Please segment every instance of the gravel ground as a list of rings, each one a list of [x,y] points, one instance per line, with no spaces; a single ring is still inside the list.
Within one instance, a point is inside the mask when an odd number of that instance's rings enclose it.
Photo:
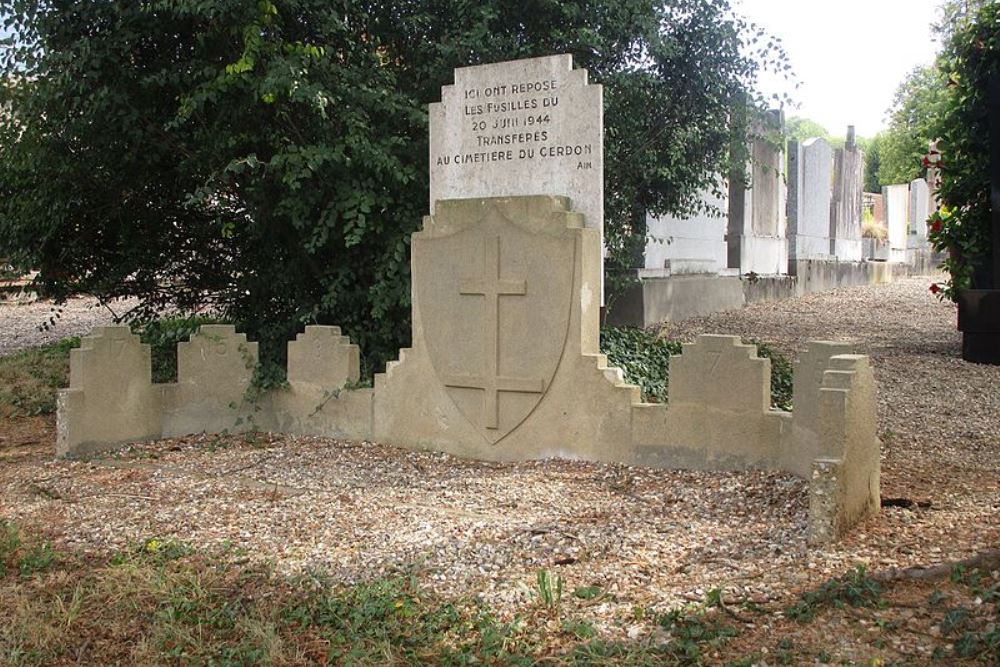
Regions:
[[[563,461],[498,464],[464,461],[439,454],[408,452],[381,445],[318,438],[262,435],[255,439],[204,435],[137,446],[111,457],[86,461],[52,461],[49,442],[30,449],[30,436],[7,434],[8,446],[0,440],[0,514],[23,524],[45,526],[60,543],[98,553],[153,536],[172,537],[206,548],[230,549],[233,558],[273,562],[284,573],[324,567],[349,582],[411,567],[425,584],[446,595],[478,594],[505,618],[535,601],[534,578],[541,567],[565,578],[565,589],[598,584],[606,594],[590,602],[563,595],[567,610],[579,609],[611,635],[637,635],[634,607],[663,608],[702,598],[706,590],[723,586],[730,601],[749,599],[759,604],[786,603],[795,594],[863,562],[875,569],[932,564],[966,557],[1000,543],[1000,369],[961,362],[954,308],[928,295],[926,277],[878,287],[845,289],[691,320],[668,327],[672,335],[690,337],[702,332],[737,333],[770,341],[793,355],[808,338],[850,339],[872,356],[880,388],[879,411],[883,453],[883,496],[931,502],[929,507],[888,507],[833,546],[814,550],[805,545],[806,482],[781,474],[677,472]]]
[[[85,335],[98,326],[113,324],[112,310],[98,304],[97,300],[92,298],[77,298],[68,300],[65,304],[58,306],[46,301],[38,301],[30,296],[0,296],[0,356],[10,354],[19,350],[57,341],[65,337]],[[130,301],[111,303],[111,308],[118,313],[125,312]]]

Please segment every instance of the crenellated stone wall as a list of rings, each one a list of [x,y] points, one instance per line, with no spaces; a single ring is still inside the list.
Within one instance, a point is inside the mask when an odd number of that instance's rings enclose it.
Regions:
[[[288,387],[247,398],[258,349],[230,326],[203,326],[190,342],[179,344],[177,384],[151,384],[149,349],[125,328],[99,328],[71,357],[71,384],[59,400],[59,455],[74,455],[115,447],[124,443],[195,432],[254,429],[372,440],[413,449],[430,449],[470,458],[505,461],[560,457],[669,468],[783,470],[810,480],[810,540],[831,541],[878,507],[879,444],[876,437],[874,384],[868,360],[841,343],[813,342],[796,367],[793,413],[770,409],[770,362],[732,336],[703,336],[670,360],[670,403],[648,404],[599,351],[600,245],[598,232],[584,226],[565,198],[539,196],[442,201],[412,240],[413,344],[374,379],[374,388],[358,388],[359,350],[335,327],[310,327],[288,346]]]

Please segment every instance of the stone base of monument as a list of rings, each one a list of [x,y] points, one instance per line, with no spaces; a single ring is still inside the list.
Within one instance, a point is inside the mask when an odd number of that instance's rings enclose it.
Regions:
[[[963,346],[962,355],[964,360],[976,363],[1000,365],[1000,290],[963,290],[959,293],[958,306],[958,329],[963,332]]]
[[[354,389],[359,373],[359,351],[336,327],[310,327],[288,346],[288,387],[245,400],[258,350],[231,326],[205,326],[178,350],[178,383],[151,384],[149,348],[123,326],[98,329],[71,356],[71,385],[59,395],[57,454],[76,455],[117,447],[124,443],[200,432],[262,430],[366,440],[490,461],[520,461],[554,457],[668,468],[784,471],[809,480],[808,538],[815,543],[830,541],[879,508],[879,442],[876,436],[875,387],[869,360],[844,343],[812,342],[797,362],[794,378],[794,413],[770,410],[770,361],[734,336],[705,335],[670,359],[669,404],[648,404],[599,351],[601,248],[598,230],[586,228],[565,197],[531,196],[440,201],[411,241],[413,343],[367,388]]]

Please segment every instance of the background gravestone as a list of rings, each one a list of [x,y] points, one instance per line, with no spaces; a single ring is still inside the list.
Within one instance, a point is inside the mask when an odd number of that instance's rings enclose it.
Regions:
[[[701,199],[709,210],[698,210],[694,215],[684,218],[672,215],[647,216],[647,239],[644,255],[644,267],[639,274],[642,278],[668,275],[691,274],[716,274],[727,267],[727,247],[725,238],[727,222],[725,213],[728,209],[728,191],[716,195],[710,188],[701,192]]]
[[[789,259],[830,259],[829,224],[831,197],[832,150],[827,141],[821,138],[813,138],[802,143],[790,142],[789,147],[788,230]]]
[[[907,184],[883,186],[883,200],[885,209],[886,225],[888,230],[889,262],[905,262],[908,237],[907,228],[908,220],[909,188]]]
[[[783,130],[784,117],[780,110],[771,110],[766,113],[758,130],[759,136],[755,137],[746,148],[748,164],[751,174],[749,188],[739,173],[731,175],[729,186],[729,214],[726,237],[727,247],[727,267],[742,273],[755,273],[765,275],[775,275],[787,272],[786,207],[784,143],[775,139]]]
[[[914,180],[910,184],[909,219],[909,247],[914,248],[922,248],[926,246],[927,240],[927,219],[930,214],[929,206],[930,202],[930,188],[924,178]]]
[[[864,171],[864,154],[855,142],[855,128],[849,125],[846,146],[835,151],[834,164],[834,182],[830,214],[830,253],[841,261],[862,261],[862,219]],[[905,252],[905,237],[903,247]]]

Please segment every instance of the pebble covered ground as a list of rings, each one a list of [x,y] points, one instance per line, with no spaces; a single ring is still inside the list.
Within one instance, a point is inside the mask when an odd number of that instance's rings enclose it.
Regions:
[[[98,326],[112,324],[115,316],[124,313],[135,301],[116,301],[104,307],[94,298],[71,298],[66,304],[56,305],[47,301],[39,301],[29,294],[17,293],[4,295],[0,294],[0,356],[30,347],[56,342],[62,338],[85,335]]]
[[[442,454],[409,452],[374,443],[262,434],[246,437],[202,435],[136,446],[112,456],[82,461],[52,461],[50,442],[19,445],[17,431],[0,437],[0,515],[26,525],[43,526],[63,545],[99,553],[152,537],[174,538],[242,560],[273,563],[283,573],[325,569],[350,582],[404,569],[413,571],[427,586],[445,595],[477,594],[503,617],[519,612],[536,600],[536,575],[542,568],[564,579],[564,605],[580,611],[609,633],[635,636],[643,629],[633,620],[635,607],[660,609],[703,598],[707,590],[723,587],[728,601],[751,600],[758,604],[787,603],[797,593],[863,562],[873,569],[933,564],[964,558],[1000,543],[1000,369],[961,362],[954,306],[936,301],[927,291],[928,278],[913,278],[882,286],[844,289],[712,315],[668,326],[667,333],[688,339],[702,332],[733,333],[768,341],[793,356],[811,338],[853,340],[873,361],[879,385],[880,436],[883,441],[882,497],[916,501],[909,507],[886,507],[835,545],[817,549],[805,545],[806,483],[784,474],[663,471],[558,460],[510,464],[463,461]],[[576,599],[567,592],[596,584],[604,593],[593,600]],[[0,308],[0,331],[8,332],[8,308]]]

